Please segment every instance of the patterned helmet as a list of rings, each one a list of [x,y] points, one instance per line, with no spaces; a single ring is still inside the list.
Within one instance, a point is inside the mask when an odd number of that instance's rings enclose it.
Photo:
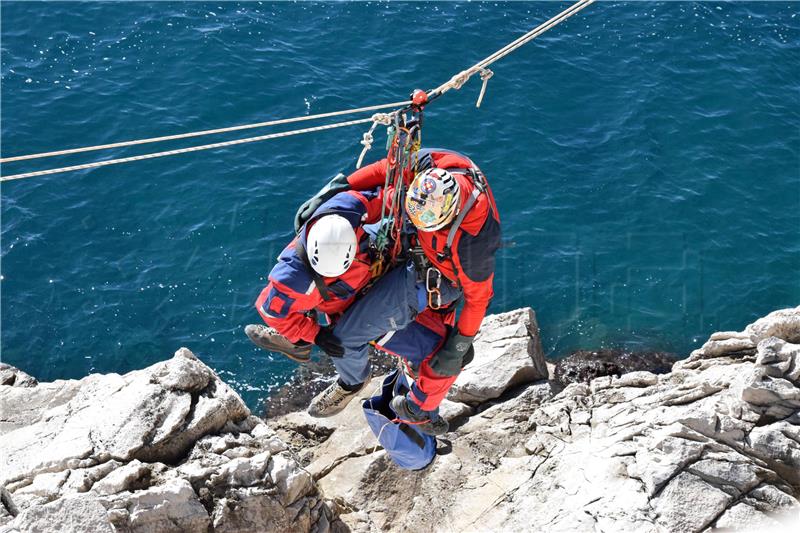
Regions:
[[[451,173],[443,169],[431,168],[420,173],[415,177],[410,186],[405,199],[405,209],[410,219],[418,230],[429,232],[435,231],[447,225],[454,219],[457,212],[460,198],[460,187]]]

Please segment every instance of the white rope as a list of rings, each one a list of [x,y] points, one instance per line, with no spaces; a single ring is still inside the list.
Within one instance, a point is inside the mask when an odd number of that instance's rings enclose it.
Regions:
[[[374,140],[373,133],[377,126],[380,124],[387,126],[391,125],[392,115],[394,114],[379,113],[375,113],[372,118],[373,123],[367,132],[363,133],[362,141],[359,142],[364,146],[360,154],[356,164],[356,169],[361,168],[365,155],[371,148]]]
[[[479,72],[517,49],[591,4],[596,0],[580,0],[568,8],[502,48],[469,68],[455,75],[449,80],[432,91],[428,92],[429,96],[445,94],[450,89],[460,89],[472,75]],[[484,86],[483,93],[485,90],[486,80],[484,80]]]
[[[487,87],[488,81],[494,74],[492,70],[488,69],[481,69],[480,74],[481,79],[483,83],[479,95],[478,99],[476,103],[476,108],[480,108]]]
[[[357,168],[361,164],[374,139],[372,135],[377,124],[388,122],[393,114],[378,113],[367,119],[362,119],[242,139],[110,160],[0,177],[0,182],[31,177],[104,166],[216,148],[324,130],[369,122],[374,122],[367,133],[363,135],[361,143],[364,147],[359,158]],[[458,73],[445,83],[427,93],[429,97],[437,97],[454,88],[459,89],[475,74],[480,72],[483,82],[476,106],[480,107],[489,81],[493,73],[487,67],[573,15],[596,1],[594,0],[580,0],[568,8],[469,68]],[[209,130],[79,148],[4,158],[0,158],[0,163],[4,163],[39,158],[171,140],[277,125],[394,107],[407,106],[409,102],[405,101],[340,111]]]
[[[153,153],[123,158],[99,161],[91,163],[58,168],[12,175],[0,177],[0,182],[45,175],[99,167],[110,165],[143,160],[211,149],[290,136],[367,123],[374,119],[367,118],[343,122],[264,135],[222,142]]]
[[[78,148],[3,158],[0,158],[0,163],[4,163],[63,155],[129,146],[195,137],[263,127],[273,126],[345,115],[390,108],[395,108],[406,105],[409,101],[404,101],[331,112],[269,121],[186,133],[128,141]]]

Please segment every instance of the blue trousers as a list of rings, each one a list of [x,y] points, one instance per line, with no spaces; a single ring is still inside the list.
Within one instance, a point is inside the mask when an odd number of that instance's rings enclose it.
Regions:
[[[347,309],[334,326],[333,334],[342,342],[345,352],[342,358],[331,358],[341,379],[346,385],[357,385],[366,380],[370,370],[368,355],[369,342],[376,340],[393,331],[399,336],[413,321],[417,314],[424,310],[427,305],[427,294],[423,283],[417,283],[415,269],[410,261],[407,265],[396,267],[379,279],[367,293]],[[451,303],[461,295],[459,290],[443,279],[440,289],[442,293],[442,306]]]

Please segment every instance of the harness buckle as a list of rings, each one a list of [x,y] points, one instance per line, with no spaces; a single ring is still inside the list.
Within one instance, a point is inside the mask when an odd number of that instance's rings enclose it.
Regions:
[[[433,267],[429,267],[426,272],[425,284],[428,297],[428,305],[431,309],[436,310],[441,309],[442,305],[441,289],[440,291],[442,274],[439,270]]]
[[[411,258],[415,268],[420,276],[428,269],[430,265],[424,251],[421,246],[415,244],[410,250]]]

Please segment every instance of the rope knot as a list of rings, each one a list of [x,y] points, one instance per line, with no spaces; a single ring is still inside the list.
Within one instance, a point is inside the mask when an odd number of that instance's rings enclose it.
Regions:
[[[372,133],[368,131],[363,134],[363,139],[359,142],[365,147],[365,151],[371,149],[371,145],[374,140]]]
[[[389,113],[376,113],[370,118],[374,123],[381,124],[385,126],[391,125],[392,119],[392,115]]]
[[[372,124],[368,131],[364,133],[360,142],[364,147],[362,150],[360,155],[356,164],[357,169],[361,167],[364,158],[367,152],[371,149],[374,139],[373,132],[379,123],[383,123],[387,120],[390,124],[390,114],[377,113],[372,116]]]
[[[471,74],[467,69],[455,75],[451,78],[450,83],[457,91],[470,79]]]

